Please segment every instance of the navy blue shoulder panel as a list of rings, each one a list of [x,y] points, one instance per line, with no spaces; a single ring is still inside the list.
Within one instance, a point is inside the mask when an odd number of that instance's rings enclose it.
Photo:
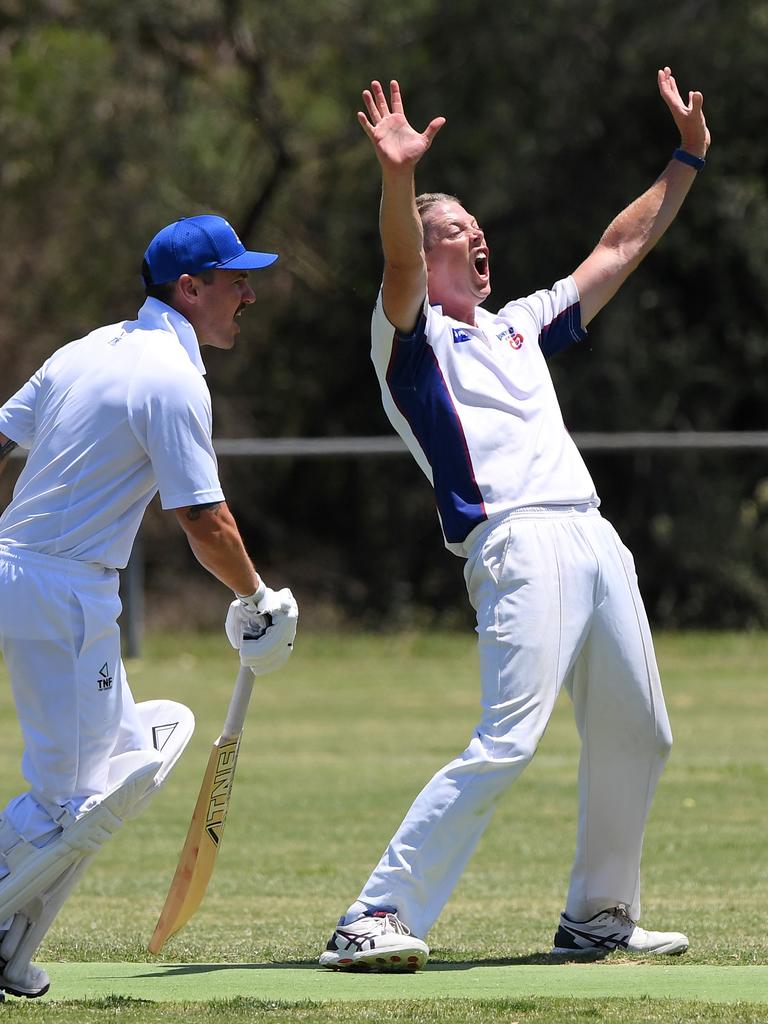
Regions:
[[[583,340],[587,335],[587,331],[581,326],[580,305],[578,302],[569,307],[557,316],[547,325],[543,328],[539,338],[539,345],[545,357],[550,358],[576,342]]]

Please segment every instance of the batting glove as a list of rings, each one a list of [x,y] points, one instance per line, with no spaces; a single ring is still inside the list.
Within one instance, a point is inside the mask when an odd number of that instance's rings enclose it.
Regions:
[[[266,587],[262,581],[258,589],[252,596],[240,596],[230,605],[225,625],[227,636],[232,646],[240,651],[241,664],[248,666],[255,675],[265,674],[281,667],[292,653],[298,618],[298,606],[290,590],[286,588],[276,592]]]

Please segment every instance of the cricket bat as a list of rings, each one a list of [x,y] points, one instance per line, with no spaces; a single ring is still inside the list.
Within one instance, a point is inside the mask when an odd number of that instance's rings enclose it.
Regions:
[[[185,842],[163,907],[148,946],[150,952],[157,954],[169,938],[186,924],[201,903],[212,875],[223,833],[229,804],[243,726],[253,686],[254,676],[249,667],[241,666],[238,674],[222,732],[212,748]]]

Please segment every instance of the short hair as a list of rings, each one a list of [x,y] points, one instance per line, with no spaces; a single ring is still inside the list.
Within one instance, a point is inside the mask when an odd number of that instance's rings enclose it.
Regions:
[[[429,220],[427,215],[432,208],[439,203],[448,202],[453,202],[460,203],[460,201],[456,196],[439,192],[434,192],[430,193],[423,193],[416,197],[416,208],[422,223],[424,235],[424,249],[427,250],[432,246],[432,233]]]
[[[172,305],[172,301],[175,293],[176,280],[159,284],[148,283],[149,272],[149,268],[145,260],[142,266],[142,274],[145,284],[145,293],[147,298],[154,298],[168,305]],[[206,285],[211,284],[214,279],[214,269],[205,269],[195,276],[199,277]]]

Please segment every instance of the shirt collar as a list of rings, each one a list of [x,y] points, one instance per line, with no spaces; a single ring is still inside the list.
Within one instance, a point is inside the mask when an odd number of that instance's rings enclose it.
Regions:
[[[153,329],[165,330],[174,334],[194,365],[201,375],[205,375],[206,371],[202,358],[196,334],[190,322],[179,312],[156,298],[148,297],[139,311],[138,318],[141,325]]]
[[[471,329],[479,329],[479,319],[493,317],[493,314],[491,314],[481,306],[477,306],[475,312],[476,325],[464,324]],[[442,304],[436,303],[430,303],[431,308],[435,310],[439,315],[444,315]],[[464,323],[464,321],[459,321],[452,317],[447,317],[457,323]]]

